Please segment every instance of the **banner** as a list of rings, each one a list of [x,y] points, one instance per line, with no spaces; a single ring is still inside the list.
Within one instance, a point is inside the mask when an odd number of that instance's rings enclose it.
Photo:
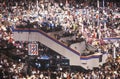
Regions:
[[[38,44],[34,43],[30,43],[29,45],[28,43],[28,55],[38,55]]]

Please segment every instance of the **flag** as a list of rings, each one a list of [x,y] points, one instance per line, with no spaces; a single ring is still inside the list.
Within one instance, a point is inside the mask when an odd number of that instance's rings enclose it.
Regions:
[[[38,44],[34,43],[30,43],[29,45],[28,43],[28,54],[31,55],[38,55]]]

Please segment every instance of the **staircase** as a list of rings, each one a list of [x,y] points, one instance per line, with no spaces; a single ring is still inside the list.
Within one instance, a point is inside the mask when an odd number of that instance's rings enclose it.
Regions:
[[[44,45],[50,48],[58,53],[63,56],[67,58],[68,59],[69,59],[71,67],[72,66],[80,66],[86,69],[89,69],[87,68],[92,69],[94,67],[99,67],[99,65],[104,63],[107,56],[106,54],[102,55],[103,54],[95,54],[88,56],[80,56],[80,54],[81,54],[79,50],[75,51],[77,50],[73,48],[75,47],[74,45],[70,47],[67,46],[56,39],[53,38],[53,37],[42,31],[37,29],[30,29],[32,28],[28,29],[24,28],[25,29],[13,29],[13,37],[15,40],[16,41],[38,41]],[[101,56],[102,60],[100,63],[99,60]],[[81,46],[85,47],[86,46],[82,46],[84,45],[84,41],[83,43],[82,41],[83,45]]]

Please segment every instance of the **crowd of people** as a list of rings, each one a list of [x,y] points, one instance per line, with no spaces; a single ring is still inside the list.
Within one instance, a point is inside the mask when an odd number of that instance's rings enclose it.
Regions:
[[[49,71],[51,70],[42,71],[36,68],[31,66],[26,63],[19,61],[14,60],[7,56],[1,53],[0,56],[0,78],[3,79],[119,79],[120,77],[120,63],[118,62],[114,62],[112,58],[108,58],[107,62],[103,65],[98,68],[96,68],[92,70],[82,71],[84,72],[78,71],[68,71],[70,70],[65,71],[61,69],[58,71]]]
[[[15,79],[19,78],[24,79],[48,79],[52,74],[52,79],[119,79],[120,77],[120,64],[119,60],[120,54],[120,40],[116,38],[115,42],[110,39],[108,40],[104,40],[104,38],[111,38],[113,37],[120,38],[120,8],[119,3],[114,3],[106,2],[106,6],[104,7],[100,7],[85,5],[85,7],[82,3],[76,6],[74,6],[66,1],[66,4],[60,3],[56,3],[53,1],[50,3],[44,3],[42,4],[37,0],[35,2],[31,0],[27,1],[26,0],[16,1],[11,0],[8,2],[6,2],[10,0],[4,0],[6,1],[0,1],[0,52],[4,53],[4,49],[10,50],[11,49],[21,49],[26,50],[24,46],[22,46],[26,43],[22,42],[16,42],[12,36],[13,35],[12,30],[14,28],[33,28],[40,29],[46,32],[46,33],[50,32],[61,31],[64,33],[63,35],[57,34],[59,38],[63,38],[66,33],[68,37],[70,35],[76,36],[76,38],[83,38],[85,41],[93,46],[97,47],[97,52],[106,53],[108,53],[108,58],[105,64],[101,66],[97,69],[90,70],[87,72],[72,72],[68,71],[52,72],[48,71],[42,72],[39,70],[32,67],[31,67],[27,70],[25,70],[25,66],[27,68],[28,65],[24,62],[18,61],[20,62],[16,62],[8,57],[1,53],[0,58],[0,78],[3,79]],[[14,53],[22,53],[26,55],[26,51],[14,50]],[[28,71],[31,72],[28,76]],[[45,51],[47,49],[45,46]],[[44,50],[42,47],[41,50]],[[13,54],[13,50],[11,53]]]

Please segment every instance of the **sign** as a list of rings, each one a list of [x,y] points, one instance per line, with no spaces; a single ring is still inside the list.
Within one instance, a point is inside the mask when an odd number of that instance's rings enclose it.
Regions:
[[[29,45],[28,43],[28,55],[38,55],[38,44],[34,43],[30,43]]]

